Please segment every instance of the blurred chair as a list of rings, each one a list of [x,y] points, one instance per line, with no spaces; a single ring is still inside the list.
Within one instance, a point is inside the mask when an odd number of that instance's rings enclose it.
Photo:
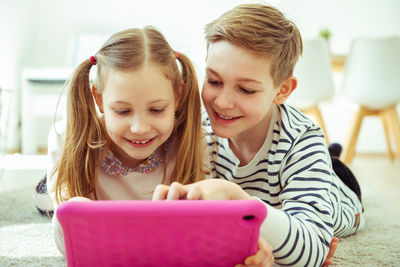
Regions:
[[[327,42],[320,38],[315,39],[303,40],[303,55],[299,60],[294,71],[294,75],[298,81],[298,87],[291,95],[288,100],[288,104],[292,105],[300,110],[304,113],[313,117],[318,125],[322,128],[325,136],[326,143],[329,144],[329,140],[325,124],[320,110],[318,106],[320,102],[328,100],[332,98],[334,94],[334,86],[332,74],[332,70],[329,50]]]
[[[342,159],[345,163],[350,163],[354,157],[356,144],[362,121],[365,116],[377,116],[381,118],[386,139],[389,157],[393,160],[395,156],[393,153],[390,142],[390,136],[393,138],[397,152],[397,156],[400,160],[400,125],[398,115],[396,109],[396,104],[400,102],[400,85],[399,81],[400,73],[400,37],[372,39],[361,38],[353,40],[349,55],[346,61],[343,85],[343,93],[345,97],[359,105],[358,110],[355,112],[353,120],[349,128],[343,148]]]

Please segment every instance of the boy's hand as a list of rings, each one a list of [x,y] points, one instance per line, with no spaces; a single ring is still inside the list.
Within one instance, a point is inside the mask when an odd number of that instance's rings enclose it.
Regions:
[[[234,266],[237,267],[246,267],[250,266],[265,267],[269,267],[273,266],[274,259],[273,255],[272,246],[268,244],[266,240],[262,237],[260,237],[258,241],[258,250],[255,255],[250,256],[246,258],[243,264],[238,264]]]
[[[185,185],[175,182],[169,186],[163,185],[158,185],[155,189],[153,196],[153,200],[176,200],[180,199],[197,200],[222,200],[251,199],[253,198],[249,195],[236,184],[222,179],[208,179],[196,183]]]

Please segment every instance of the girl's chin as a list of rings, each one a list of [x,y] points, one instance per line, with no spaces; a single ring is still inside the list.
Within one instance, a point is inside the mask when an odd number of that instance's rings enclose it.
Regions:
[[[135,167],[141,163],[150,156],[151,153],[132,153],[132,149],[129,145],[127,148],[122,148],[119,146],[115,145],[110,149],[117,158],[119,160],[126,166],[132,169],[131,165]]]
[[[136,167],[146,160],[148,157],[149,156],[143,157],[141,154],[140,156],[136,155],[128,155],[122,159],[119,159],[125,166],[132,169]]]

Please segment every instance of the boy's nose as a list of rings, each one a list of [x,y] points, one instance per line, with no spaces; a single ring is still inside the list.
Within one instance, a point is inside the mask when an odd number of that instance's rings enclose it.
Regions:
[[[139,135],[144,134],[149,132],[151,128],[149,124],[148,123],[146,118],[142,118],[138,116],[134,118],[131,124],[130,131],[131,129],[131,132]]]
[[[234,103],[232,95],[232,92],[228,92],[230,91],[228,90],[224,88],[224,89],[220,91],[220,93],[215,99],[215,103],[218,108],[223,109],[231,109],[234,107]]]

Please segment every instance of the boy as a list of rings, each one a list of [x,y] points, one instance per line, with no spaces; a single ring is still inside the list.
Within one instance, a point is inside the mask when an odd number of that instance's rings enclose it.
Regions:
[[[212,176],[216,178],[185,186],[174,184],[170,187],[160,186],[155,190],[154,199],[173,199],[177,198],[198,199],[248,199],[254,197],[264,202],[269,211],[260,232],[272,246],[274,259],[278,264],[302,266],[321,266],[326,259],[333,236],[346,236],[354,233],[364,225],[361,202],[356,194],[338,178],[332,168],[332,164],[321,129],[300,112],[283,103],[297,86],[297,79],[291,75],[302,49],[302,42],[298,28],[277,9],[259,4],[245,4],[234,8],[206,26],[207,53],[206,76],[202,92],[202,98],[208,115],[203,124],[209,134],[207,140],[211,149],[217,145],[212,158]]]

